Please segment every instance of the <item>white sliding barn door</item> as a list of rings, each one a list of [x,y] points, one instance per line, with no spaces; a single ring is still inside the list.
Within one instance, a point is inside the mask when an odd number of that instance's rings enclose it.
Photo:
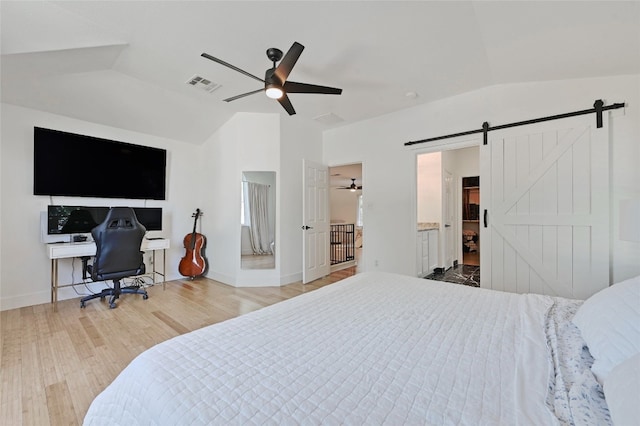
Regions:
[[[305,284],[327,275],[330,273],[329,245],[330,241],[330,225],[328,195],[328,167],[308,160],[303,160],[303,252],[303,283]]]
[[[481,213],[487,212],[487,228],[481,216],[481,287],[520,293],[535,293],[582,299],[609,285],[609,193],[608,128],[606,119],[602,128],[596,129],[595,114],[488,132],[489,144],[480,147],[481,187]]]

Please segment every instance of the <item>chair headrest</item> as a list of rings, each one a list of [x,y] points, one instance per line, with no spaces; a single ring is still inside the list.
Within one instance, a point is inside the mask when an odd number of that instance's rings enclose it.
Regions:
[[[100,228],[105,231],[119,229],[131,229],[140,228],[146,231],[143,225],[138,221],[134,210],[129,207],[112,207],[107,214],[104,221],[95,228]]]

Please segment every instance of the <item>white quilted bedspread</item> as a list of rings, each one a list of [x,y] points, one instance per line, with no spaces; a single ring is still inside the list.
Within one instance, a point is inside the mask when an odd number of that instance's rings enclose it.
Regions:
[[[551,425],[559,423],[545,404],[551,367],[545,334],[545,315],[553,303],[550,297],[504,293],[384,273],[363,273],[340,282],[220,324],[213,325],[162,343],[139,355],[91,405],[84,424],[127,425],[231,424],[242,425],[339,425],[420,425]]]

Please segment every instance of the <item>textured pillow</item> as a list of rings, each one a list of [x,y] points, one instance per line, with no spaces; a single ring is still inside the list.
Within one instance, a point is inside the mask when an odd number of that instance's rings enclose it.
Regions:
[[[640,352],[629,359],[616,366],[607,377],[604,382],[603,390],[612,420],[615,425],[631,425],[640,423]]]
[[[579,329],[595,361],[591,369],[600,384],[614,367],[632,356],[640,352],[640,275],[604,289],[587,299],[577,312],[572,321]]]

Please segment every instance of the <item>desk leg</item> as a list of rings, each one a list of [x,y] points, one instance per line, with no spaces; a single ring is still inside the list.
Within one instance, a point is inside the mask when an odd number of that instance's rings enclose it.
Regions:
[[[51,302],[53,305],[53,311],[57,311],[58,287],[58,259],[52,259],[51,262]]]
[[[163,290],[167,289],[166,288],[166,254],[166,249],[162,249],[163,259],[162,272],[163,282],[162,280],[163,286]],[[154,250],[152,254],[153,258],[153,282],[155,285],[156,281],[157,270],[156,255],[156,251],[158,250]]]
[[[153,264],[152,273],[152,281],[155,286],[156,280],[156,250],[153,250],[152,253],[152,266]]]

